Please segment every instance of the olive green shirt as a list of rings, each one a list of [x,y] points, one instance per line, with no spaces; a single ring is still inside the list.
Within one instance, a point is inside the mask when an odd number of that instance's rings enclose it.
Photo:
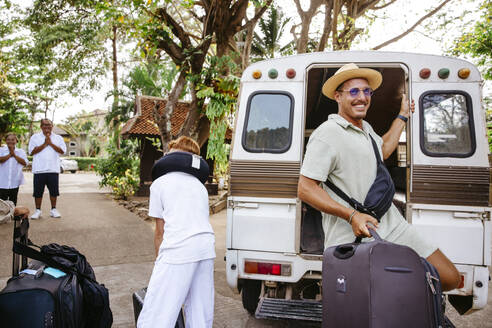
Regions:
[[[350,123],[342,117],[336,114],[331,114],[325,122],[315,129],[309,139],[302,167],[300,173],[304,176],[319,181],[324,182],[327,178],[348,195],[362,203],[376,177],[377,163],[369,134],[373,137],[379,148],[381,158],[383,158],[381,149],[383,141],[374,131],[370,124],[364,121],[362,130]],[[325,248],[354,241],[355,237],[350,224],[346,220],[323,212],[323,227],[325,235]],[[409,226],[393,203],[387,213],[383,216],[379,225],[378,232],[382,238],[391,241],[399,237]],[[340,198],[323,183],[323,187],[334,200],[349,208],[353,208]]]

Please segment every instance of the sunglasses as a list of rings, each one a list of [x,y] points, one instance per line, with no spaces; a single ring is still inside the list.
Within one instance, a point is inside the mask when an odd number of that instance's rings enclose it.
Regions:
[[[360,91],[362,91],[364,95],[364,96],[369,97],[373,95],[374,91],[370,88],[358,89],[360,88],[352,88],[348,90],[338,90],[336,91],[343,92],[349,92],[352,97],[356,97],[358,96]]]

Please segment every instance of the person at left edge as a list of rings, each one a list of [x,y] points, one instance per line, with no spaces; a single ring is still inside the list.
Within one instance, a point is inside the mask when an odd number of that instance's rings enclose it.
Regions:
[[[35,200],[36,209],[30,219],[39,219],[41,216],[41,206],[44,189],[47,186],[50,196],[51,207],[50,216],[56,218],[62,217],[56,208],[57,200],[59,193],[60,154],[66,153],[66,146],[62,137],[52,132],[53,124],[49,119],[45,118],[41,120],[41,132],[34,134],[30,139],[28,148],[29,152],[33,157],[32,162],[33,184],[33,196]]]
[[[25,151],[16,147],[18,141],[15,133],[8,133],[5,140],[7,145],[0,147],[0,199],[13,201],[14,205],[17,205],[17,197],[20,185],[25,183],[22,171],[23,167],[27,166],[28,160]]]

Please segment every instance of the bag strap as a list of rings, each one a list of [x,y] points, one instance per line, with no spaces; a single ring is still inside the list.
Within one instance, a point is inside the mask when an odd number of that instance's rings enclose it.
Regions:
[[[372,145],[376,158],[378,164],[382,164],[383,162],[380,156],[378,148],[376,143],[372,136],[369,133],[369,136],[371,140]]]
[[[337,195],[349,204],[355,209],[360,212],[375,216],[375,214],[368,210],[364,205],[353,198],[349,196],[334,184],[327,178],[324,183]],[[376,143],[370,134],[368,134],[371,140],[372,147],[375,154],[377,163],[382,163],[381,157],[380,157],[378,148]]]
[[[13,252],[45,263],[50,266],[58,269],[66,273],[71,273],[90,281],[98,284],[98,282],[86,275],[72,268],[69,268],[54,260],[50,257],[39,251],[33,248],[18,242],[14,240],[13,248]],[[29,244],[36,246],[29,240]]]

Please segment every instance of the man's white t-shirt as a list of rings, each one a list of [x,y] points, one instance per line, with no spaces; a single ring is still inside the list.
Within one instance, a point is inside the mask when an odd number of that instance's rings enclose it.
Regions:
[[[60,154],[54,150],[51,146],[47,146],[41,151],[33,156],[32,165],[32,173],[60,173]],[[45,141],[45,135],[41,132],[40,132],[33,135],[30,139],[28,149],[28,153],[31,154],[35,147],[41,146]],[[51,133],[50,138],[52,143],[62,149],[65,154],[66,151],[66,145],[62,137],[59,135]]]
[[[3,163],[0,163],[0,189],[12,189],[17,188],[25,182],[24,177],[22,171],[23,167],[14,157],[10,157],[8,160]],[[21,149],[15,147],[15,154],[19,157],[23,159],[27,165],[28,161],[25,151]],[[2,146],[4,147],[0,147],[0,156],[7,156],[10,152],[7,146]]]
[[[172,172],[164,175],[155,180],[150,187],[149,210],[149,216],[165,220],[163,240],[160,246],[157,261],[173,264],[189,263],[207,259],[215,258],[215,240],[214,233],[209,221],[209,214],[208,193],[203,184],[195,177],[189,174],[181,172]]]

